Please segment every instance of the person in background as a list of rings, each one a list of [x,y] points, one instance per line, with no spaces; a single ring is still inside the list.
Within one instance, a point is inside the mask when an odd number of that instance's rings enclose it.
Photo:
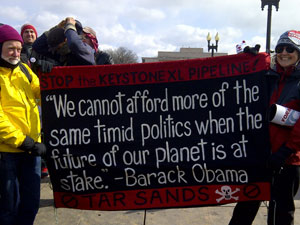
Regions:
[[[300,119],[291,127],[270,123],[269,128],[270,144],[272,153],[267,162],[267,167],[273,171],[273,180],[271,186],[271,198],[269,203],[268,220],[268,225],[293,225],[295,209],[294,198],[299,188],[300,176]],[[289,30],[281,35],[275,47],[275,60],[271,60],[271,68],[266,75],[267,76],[270,93],[270,98],[269,105],[278,104],[300,112],[300,32],[295,30]],[[229,225],[251,225],[256,215],[260,205],[260,201],[251,201],[247,202],[238,202],[235,208]],[[245,50],[249,53],[249,48]]]
[[[37,38],[37,32],[34,26],[30,24],[24,24],[21,28],[21,33],[20,31],[21,36],[23,39],[24,43],[22,48],[21,57],[21,61],[31,67],[32,71],[37,75],[41,72],[44,73],[50,73],[53,67],[59,65],[55,61],[51,59],[38,54],[33,50],[33,44]]]
[[[96,65],[107,65],[114,64],[113,61],[113,60],[109,54],[105,52],[99,50],[98,45],[98,40],[96,34],[96,33],[92,28],[88,27],[84,27],[83,29],[82,40],[89,45],[95,50],[95,55]]]
[[[30,66],[31,64],[30,59],[32,52],[32,46],[38,35],[37,36],[37,32],[34,26],[30,24],[25,24],[21,27],[21,31],[20,33],[24,43],[22,47],[21,57],[21,61],[29,65]]]
[[[39,114],[38,105],[40,98],[40,92],[39,79],[26,64],[20,63],[20,57],[23,40],[19,33],[12,27],[8,25],[2,25],[0,28],[0,91],[0,119],[1,117],[0,129],[0,225],[33,225],[37,213],[39,208],[40,196],[41,166],[41,156],[46,153],[46,146],[41,141],[40,119]]]
[[[41,62],[41,58],[39,63],[36,59],[37,55],[32,51],[32,46],[38,35],[36,30],[34,26],[30,24],[25,24],[21,27],[21,31],[20,33],[24,43],[22,47],[21,56],[21,61],[26,64],[36,73],[34,74],[38,74],[39,69],[37,68],[40,68],[42,63],[46,63],[45,62]],[[49,176],[48,170],[45,159],[41,158],[41,177],[42,179]],[[50,71],[42,69],[41,68],[42,72],[50,72]],[[40,64],[38,65],[36,67],[36,64]]]
[[[95,50],[89,45],[82,41],[80,34],[82,33],[82,25],[72,17],[68,17],[62,21],[56,26],[52,28],[48,31],[43,33],[33,44],[33,48],[37,53],[53,59],[58,62],[60,66],[90,65],[95,65],[95,60],[94,56]]]

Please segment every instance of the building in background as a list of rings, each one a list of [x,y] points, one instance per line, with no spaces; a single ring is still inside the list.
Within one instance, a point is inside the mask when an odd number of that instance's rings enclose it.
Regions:
[[[203,48],[180,48],[180,50],[179,52],[159,51],[158,52],[158,56],[156,57],[142,57],[142,61],[143,63],[148,62],[160,62],[165,61],[182,60],[187,59],[204,58],[211,57],[211,53],[209,52],[205,52],[204,53]],[[227,53],[219,53],[215,52],[214,55],[215,56],[224,56],[229,54]]]

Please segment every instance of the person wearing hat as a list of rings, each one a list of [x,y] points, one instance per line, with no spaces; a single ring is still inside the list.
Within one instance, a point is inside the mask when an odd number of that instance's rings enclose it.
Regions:
[[[39,206],[40,197],[41,155],[45,155],[46,147],[41,141],[41,135],[39,111],[37,106],[40,95],[39,79],[26,64],[20,63],[20,57],[23,41],[19,33],[12,27],[8,25],[2,25],[0,28],[0,91],[0,116],[1,120],[0,127],[0,208],[0,225],[11,225],[20,224],[33,225]]]
[[[60,66],[88,65],[95,65],[95,61],[94,56],[95,50],[89,45],[82,40],[80,35],[82,31],[82,27],[80,22],[71,17],[67,17],[66,19],[62,21],[56,26],[52,28],[48,31],[43,33],[33,44],[33,48],[36,52],[52,59],[59,62]]]
[[[53,63],[47,61],[44,57],[40,57],[33,51],[32,46],[38,35],[36,30],[34,26],[30,24],[25,24],[21,27],[21,31],[20,33],[24,43],[22,47],[21,56],[21,61],[27,64],[32,70],[36,75],[40,71],[44,73],[50,72],[53,66],[54,66]],[[42,164],[41,173],[41,178],[43,178],[48,177],[49,173],[46,164],[45,159],[42,158],[42,161],[41,166]]]
[[[267,166],[273,173],[271,188],[271,198],[269,203],[268,218],[268,225],[293,225],[295,209],[294,198],[299,188],[300,178],[300,121],[299,119],[293,127],[288,127],[271,123],[269,125],[269,133],[271,149],[271,154],[267,162]],[[275,47],[275,59],[271,61],[271,68],[266,75],[268,81],[269,99],[269,105],[278,104],[300,112],[300,31],[290,30],[281,35]],[[231,220],[229,224],[234,225],[242,224],[245,225],[251,225],[260,206],[260,202],[256,201],[250,201],[248,202],[240,202],[235,206]]]
[[[51,72],[52,68],[59,64],[54,61],[41,55],[36,53],[33,49],[33,44],[37,38],[37,32],[34,26],[30,24],[25,24],[21,27],[21,31],[20,33],[24,43],[22,47],[21,57],[21,61],[29,66],[35,74],[39,74],[39,72],[46,73],[47,73]]]
[[[107,53],[99,50],[98,45],[98,40],[96,34],[96,33],[92,28],[88,27],[84,27],[83,29],[82,38],[84,42],[85,42],[92,47],[95,51],[95,55],[96,65],[108,65],[113,64],[113,60],[111,56]]]
[[[31,64],[30,59],[32,52],[32,46],[37,37],[37,32],[34,26],[30,24],[25,24],[21,27],[21,31],[20,33],[24,43],[22,47],[21,56],[21,61],[29,65],[30,66]]]
[[[33,44],[33,43],[36,39],[38,35],[36,30],[34,26],[30,24],[24,24],[21,28],[21,37],[23,38],[24,44]]]

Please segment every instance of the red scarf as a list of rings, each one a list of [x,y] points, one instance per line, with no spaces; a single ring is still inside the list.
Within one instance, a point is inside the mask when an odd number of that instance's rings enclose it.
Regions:
[[[91,41],[93,45],[93,49],[95,50],[96,53],[98,50],[98,43],[97,38],[93,36],[93,35],[89,33],[85,33],[85,34]]]

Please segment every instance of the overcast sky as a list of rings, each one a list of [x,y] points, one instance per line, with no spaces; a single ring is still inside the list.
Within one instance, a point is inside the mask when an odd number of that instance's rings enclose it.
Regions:
[[[58,23],[66,17],[71,16],[78,20],[85,26],[90,26],[96,31],[101,50],[114,49],[123,46],[133,51],[140,57],[156,57],[158,51],[179,51],[180,47],[200,47],[207,51],[206,35],[210,32],[214,43],[214,37],[218,31],[220,39],[218,52],[224,52],[235,55],[235,45],[245,40],[248,45],[253,46],[258,43],[264,52],[266,42],[267,6],[261,11],[261,0],[134,0],[28,0],[24,1],[10,0],[1,3],[0,12],[0,22],[11,25],[19,31],[21,26],[25,23],[32,23],[36,28],[39,35]],[[299,9],[299,0],[281,0],[278,12],[273,5],[272,14],[272,25],[271,50],[281,33],[291,29],[300,30]]]

